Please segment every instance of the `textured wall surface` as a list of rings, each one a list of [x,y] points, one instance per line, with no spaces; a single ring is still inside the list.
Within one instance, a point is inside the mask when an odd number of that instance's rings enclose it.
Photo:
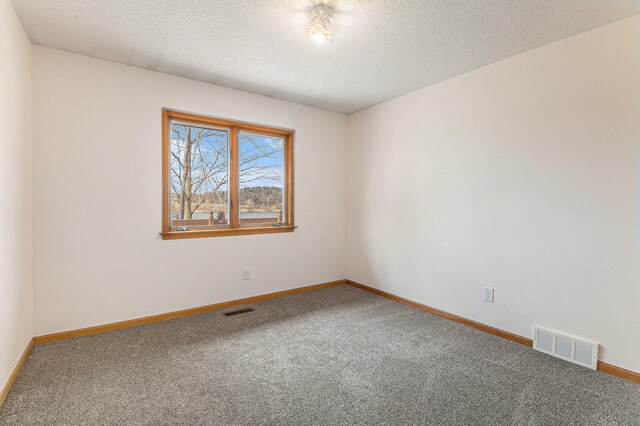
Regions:
[[[55,2],[12,0],[33,42],[38,44],[191,78],[342,112],[352,112],[557,40],[639,13],[640,5],[637,0],[561,0],[424,0],[328,1],[336,10],[334,23],[335,41],[331,46],[318,46],[308,40],[303,30],[312,1],[235,0],[143,1],[116,0],[104,1],[69,0]]]
[[[536,324],[603,344],[601,360],[640,372],[640,233],[640,157],[640,15],[541,48],[430,87],[350,116],[348,278],[434,307],[528,337]],[[495,287],[495,304],[482,301],[484,286]]]
[[[344,278],[346,257],[346,116],[335,113],[159,73],[37,46],[34,50],[35,251],[35,332],[39,335],[182,309]],[[292,233],[163,241],[158,234],[161,230],[161,107],[233,119],[295,129],[295,210],[297,230]],[[251,281],[241,281],[241,268],[251,268]]]
[[[0,0],[0,76],[0,223],[2,227],[0,238],[0,391],[3,387],[33,335],[32,222],[32,140],[31,136],[32,116],[31,45],[13,9],[7,0]]]

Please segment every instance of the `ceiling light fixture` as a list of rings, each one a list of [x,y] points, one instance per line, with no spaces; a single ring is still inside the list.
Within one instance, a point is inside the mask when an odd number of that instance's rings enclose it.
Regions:
[[[312,8],[309,20],[305,28],[305,34],[315,43],[320,44],[331,43],[333,40],[332,30],[330,20],[334,11],[329,7],[325,5],[319,5]]]

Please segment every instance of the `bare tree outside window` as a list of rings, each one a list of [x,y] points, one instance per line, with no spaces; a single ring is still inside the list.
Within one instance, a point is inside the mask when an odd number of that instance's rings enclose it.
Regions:
[[[163,192],[161,236],[163,240],[293,232],[296,228],[294,213],[294,130],[201,115],[163,108],[162,113]]]
[[[230,212],[229,199],[229,130],[194,126],[171,122],[170,132],[171,136],[170,158],[171,170],[171,218],[174,225],[180,227],[228,225]],[[239,213],[241,224],[264,223],[278,223],[282,221],[284,207],[283,200],[283,138],[240,131],[238,135]]]
[[[202,128],[172,123],[171,128],[171,189],[172,219],[177,220],[208,219],[212,212],[218,224],[228,224],[228,209],[229,143],[229,130]]]

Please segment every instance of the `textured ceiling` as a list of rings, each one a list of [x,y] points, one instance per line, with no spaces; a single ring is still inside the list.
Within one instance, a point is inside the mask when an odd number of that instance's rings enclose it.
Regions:
[[[226,86],[341,112],[350,113],[508,57],[635,14],[640,13],[640,0],[337,0],[324,2],[336,10],[334,25],[335,42],[330,45],[317,45],[306,39],[303,30],[310,7],[317,3],[309,0],[292,1],[282,0],[11,0],[32,41],[38,44]]]

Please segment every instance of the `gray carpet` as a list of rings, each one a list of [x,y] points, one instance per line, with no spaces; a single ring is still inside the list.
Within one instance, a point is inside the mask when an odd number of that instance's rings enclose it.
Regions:
[[[0,425],[335,425],[355,424],[504,425],[640,425],[640,385],[581,367],[536,352],[531,349],[345,285],[251,304],[256,311],[227,318],[219,311],[133,328],[36,346],[0,412]]]

